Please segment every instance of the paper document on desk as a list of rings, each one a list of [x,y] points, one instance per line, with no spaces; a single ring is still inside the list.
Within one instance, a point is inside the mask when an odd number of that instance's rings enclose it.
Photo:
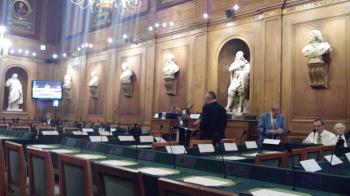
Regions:
[[[93,142],[108,142],[108,140],[107,136],[89,136],[90,141]]]
[[[281,140],[275,139],[264,139],[263,144],[278,145],[280,144]]]
[[[308,160],[300,161],[300,163],[304,169],[305,171],[310,172],[314,172],[322,170],[322,169],[316,161],[315,159],[310,159]]]
[[[140,142],[143,143],[153,143],[154,141],[154,140],[153,136],[149,135],[147,136],[140,136]]]
[[[185,154],[187,153],[184,146],[182,145],[173,145],[169,146],[166,146],[166,149],[169,154]]]
[[[215,152],[215,150],[213,144],[198,144],[198,148],[200,153],[210,153]]]
[[[329,162],[331,162],[331,165],[335,165],[342,164],[343,162],[343,161],[339,159],[339,157],[333,154],[334,155],[327,155],[323,157]],[[332,163],[331,161],[332,159]]]
[[[209,187],[216,187],[229,186],[236,185],[234,184],[236,183],[229,179],[216,177],[210,176],[188,176],[183,179],[184,182],[196,184]]]
[[[236,143],[224,143],[224,147],[225,151],[238,151],[238,147],[237,147]]]
[[[56,131],[41,131],[42,135],[58,135],[60,134]]]
[[[99,131],[100,136],[112,136],[113,134],[113,133],[106,131]]]
[[[91,128],[83,128],[82,130],[85,132],[93,132],[95,131]]]
[[[200,114],[190,114],[190,119],[199,119],[200,118]]]
[[[126,136],[118,136],[119,141],[126,142],[130,142],[135,141],[135,138],[133,136],[129,135],[124,135]]]
[[[88,135],[88,133],[83,131],[72,131],[73,135]]]
[[[259,189],[252,191],[251,192],[253,196],[312,196],[309,194],[298,192],[286,190],[272,188],[270,189],[266,188],[262,188],[260,189]]]
[[[164,138],[160,137],[155,137],[153,138],[157,141],[156,142],[160,143],[164,143],[167,142]]]
[[[249,149],[254,149],[258,148],[256,141],[245,141],[246,148]]]
[[[345,155],[349,162],[350,162],[350,152],[346,153]]]

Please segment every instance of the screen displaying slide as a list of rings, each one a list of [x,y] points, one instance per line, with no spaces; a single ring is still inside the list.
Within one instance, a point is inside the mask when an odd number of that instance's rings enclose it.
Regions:
[[[62,82],[60,81],[40,80],[34,80],[32,83],[32,98],[34,99],[53,100],[58,100],[62,99]]]

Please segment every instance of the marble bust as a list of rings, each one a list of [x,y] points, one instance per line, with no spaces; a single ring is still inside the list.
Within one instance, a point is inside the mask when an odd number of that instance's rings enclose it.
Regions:
[[[88,85],[90,87],[98,87],[99,85],[99,78],[96,72],[94,71],[92,71],[91,74],[91,78]]]
[[[310,81],[309,85],[315,89],[328,88],[328,76],[330,52],[332,51],[330,44],[323,39],[322,34],[319,30],[312,30],[309,34],[309,41],[305,47],[302,50],[303,55],[308,58],[307,64],[308,66],[308,72]]]
[[[19,108],[21,107],[19,106],[23,104],[23,92],[22,85],[19,79],[18,80],[18,75],[15,73],[6,81],[5,86],[9,88],[8,105],[7,111],[23,111],[23,110]]]
[[[323,64],[324,62],[322,55],[329,53],[332,50],[330,44],[323,39],[322,34],[319,30],[312,30],[309,34],[309,42],[302,50],[303,55],[308,58],[308,64],[321,63]]]
[[[128,63],[124,62],[123,64],[122,62],[122,72],[120,76],[121,83],[124,84],[128,84],[132,83],[132,79],[133,73],[130,69],[129,70]]]
[[[175,58],[174,55],[169,53],[169,54],[166,55],[166,59],[167,61],[163,68],[163,78],[166,79],[173,79],[175,78],[175,74],[179,72],[180,68],[179,67],[175,62]]]
[[[72,77],[68,72],[64,77],[64,81],[63,88],[66,89],[71,89],[72,87]]]
[[[229,112],[231,112],[238,116],[242,115],[243,112],[247,110],[247,100],[245,100],[246,94],[249,94],[249,83],[250,63],[244,58],[244,54],[242,51],[238,51],[235,58],[234,62],[229,66],[230,78],[230,84],[228,90],[228,99],[226,109]]]

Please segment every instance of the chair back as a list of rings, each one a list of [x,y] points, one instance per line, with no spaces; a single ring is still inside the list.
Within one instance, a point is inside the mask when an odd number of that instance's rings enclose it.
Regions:
[[[255,164],[261,165],[265,165],[277,167],[286,167],[287,157],[287,153],[285,152],[278,152],[274,153],[262,154],[257,154],[255,160]]]
[[[74,131],[80,131],[79,128],[75,127],[64,127],[63,129],[63,133],[66,133],[64,134],[68,133],[72,133]]]
[[[294,161],[294,165],[297,165],[300,161],[305,160],[305,155],[306,157],[304,149],[292,149],[292,153],[288,153],[290,152],[287,152],[288,155],[287,160],[287,167],[289,168],[293,167],[292,166],[292,158],[293,160]],[[293,153],[293,159],[292,155]]]
[[[4,190],[6,190],[5,177],[5,157],[3,148],[3,144],[1,140],[0,143],[0,196],[5,196],[6,191]]]
[[[142,174],[136,170],[120,167],[113,167],[107,166],[100,164],[93,164],[93,168],[97,187],[98,196],[113,196],[117,195],[130,196],[145,196],[145,193],[143,185]]]
[[[329,145],[327,146],[322,146],[322,156],[329,155],[331,155],[335,150],[335,145]]]
[[[308,147],[304,148],[305,154],[305,159],[313,159],[318,160],[318,161],[322,159],[322,152],[323,146],[317,146],[315,147]]]
[[[8,170],[7,169],[7,174],[8,184],[7,193],[10,193],[14,191],[18,193],[19,193],[20,196],[25,196],[26,194],[27,173],[24,153],[23,146],[20,144],[8,141],[5,142],[6,159]]]
[[[90,161],[88,160],[64,154],[58,154],[59,174],[59,182],[60,196],[76,196],[80,195],[89,196],[93,196],[93,185],[91,168]]]
[[[237,196],[237,194],[222,191],[206,187],[191,184],[177,181],[163,178],[158,179],[159,196],[185,196],[183,195],[190,196],[196,196],[200,195],[201,196]]]
[[[51,157],[51,153],[49,151],[39,150],[31,148],[27,148],[28,158],[28,169],[29,173],[30,191],[30,195],[35,196],[54,196],[54,176],[53,165]]]

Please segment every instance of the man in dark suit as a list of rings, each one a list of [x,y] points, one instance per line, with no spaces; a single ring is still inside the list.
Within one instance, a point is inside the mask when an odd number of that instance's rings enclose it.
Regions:
[[[205,94],[204,101],[205,99],[205,104],[202,109],[202,114],[201,112],[200,120],[194,123],[194,125],[199,125],[201,131],[200,135],[200,139],[212,139],[214,144],[218,143],[220,140],[224,138],[224,134],[227,123],[227,116],[225,108],[218,104],[216,99],[216,95],[213,91],[209,91]]]

